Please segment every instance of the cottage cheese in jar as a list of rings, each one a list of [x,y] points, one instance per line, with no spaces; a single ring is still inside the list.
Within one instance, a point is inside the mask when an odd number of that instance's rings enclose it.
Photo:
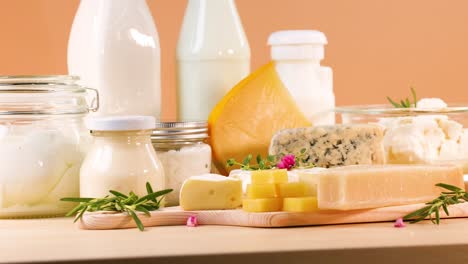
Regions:
[[[163,165],[165,173],[166,187],[174,190],[166,196],[166,204],[172,206],[179,204],[179,199],[180,189],[184,181],[191,176],[200,175],[210,173],[211,169],[211,147],[204,142],[208,137],[207,130],[207,122],[160,122],[156,124],[156,128],[152,136],[152,142]]]

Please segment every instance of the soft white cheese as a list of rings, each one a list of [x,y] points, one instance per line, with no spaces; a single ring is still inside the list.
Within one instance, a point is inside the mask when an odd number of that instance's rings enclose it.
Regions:
[[[389,118],[383,118],[378,123],[384,127],[384,139],[383,143],[388,163],[424,163],[443,160],[450,160],[461,159],[468,156],[468,136],[462,124],[450,119],[444,115],[420,115],[422,116]],[[443,101],[437,98],[421,99],[418,103],[418,108],[425,109],[432,109],[443,108],[447,106]]]
[[[447,107],[447,105],[442,99],[438,98],[422,98],[424,99],[420,99],[417,103],[417,108],[420,109],[427,109],[429,110],[442,109]]]

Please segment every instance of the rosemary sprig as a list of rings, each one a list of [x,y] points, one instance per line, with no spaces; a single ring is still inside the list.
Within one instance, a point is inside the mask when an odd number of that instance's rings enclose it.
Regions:
[[[415,89],[412,87],[410,87],[413,99],[413,103],[412,104],[408,98],[407,98],[400,100],[400,103],[398,103],[393,100],[389,97],[387,95],[387,100],[396,108],[408,108],[417,107],[417,97]]]
[[[81,218],[85,212],[106,211],[112,211],[126,213],[132,217],[140,231],[144,231],[144,227],[136,212],[141,212],[150,217],[150,211],[159,210],[163,196],[171,192],[173,189],[168,189],[154,192],[149,182],[147,182],[146,185],[147,195],[140,197],[133,192],[130,192],[128,196],[117,191],[111,190],[109,191],[111,195],[108,195],[103,198],[76,198],[70,197],[62,198],[61,201],[72,202],[78,202],[79,204],[74,208],[68,212],[66,216],[71,216],[76,214],[74,221],[75,222]]]
[[[468,201],[468,193],[462,189],[458,187],[452,185],[441,183],[435,185],[445,189],[449,191],[443,191],[440,196],[429,202],[422,208],[411,213],[410,213],[403,217],[404,220],[410,220],[410,223],[416,223],[421,221],[429,217],[432,223],[436,224],[440,224],[440,211],[442,208],[447,216],[449,215],[448,206],[455,204],[463,203]]]

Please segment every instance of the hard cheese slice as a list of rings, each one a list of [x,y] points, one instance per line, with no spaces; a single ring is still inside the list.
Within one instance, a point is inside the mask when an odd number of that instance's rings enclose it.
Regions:
[[[427,202],[439,196],[442,190],[434,185],[438,183],[444,183],[456,186],[464,189],[463,173],[460,167],[449,165],[378,165],[371,166],[357,165],[355,166],[348,166],[330,169],[320,174],[318,185],[318,207],[321,209],[331,209],[344,210],[361,209]]]
[[[269,151],[270,155],[277,155],[282,153],[299,155],[304,150],[305,152],[301,155],[306,160],[319,167],[330,167],[347,165],[366,164],[384,164],[383,132],[381,127],[377,125],[363,124],[357,124],[353,125],[320,126],[305,128],[286,129],[276,133],[272,139]]]
[[[304,127],[311,126],[311,123],[300,110],[292,97],[281,81],[272,62],[256,71],[236,85],[215,107],[209,117],[210,144],[213,151],[213,162],[220,173],[227,175],[231,169],[226,166],[226,161],[231,158],[242,160],[249,154],[261,154],[264,158],[267,154],[271,138],[277,131],[287,128]]]
[[[233,209],[242,206],[242,184],[240,180],[227,177],[215,174],[207,174],[205,175],[195,176],[191,177],[185,181],[181,188],[180,195],[180,205],[183,210],[200,210]]]

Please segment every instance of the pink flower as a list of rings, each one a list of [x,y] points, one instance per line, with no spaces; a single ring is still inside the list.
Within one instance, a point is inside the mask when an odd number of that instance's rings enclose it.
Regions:
[[[289,170],[295,166],[295,156],[291,154],[287,155],[285,155],[277,165],[278,168],[281,169],[285,169]]]
[[[394,226],[394,227],[399,228],[405,227],[406,225],[404,222],[402,218],[399,218],[395,221]]]
[[[197,216],[195,215],[190,216],[187,220],[186,225],[186,226],[191,227],[196,227],[198,225]]]

